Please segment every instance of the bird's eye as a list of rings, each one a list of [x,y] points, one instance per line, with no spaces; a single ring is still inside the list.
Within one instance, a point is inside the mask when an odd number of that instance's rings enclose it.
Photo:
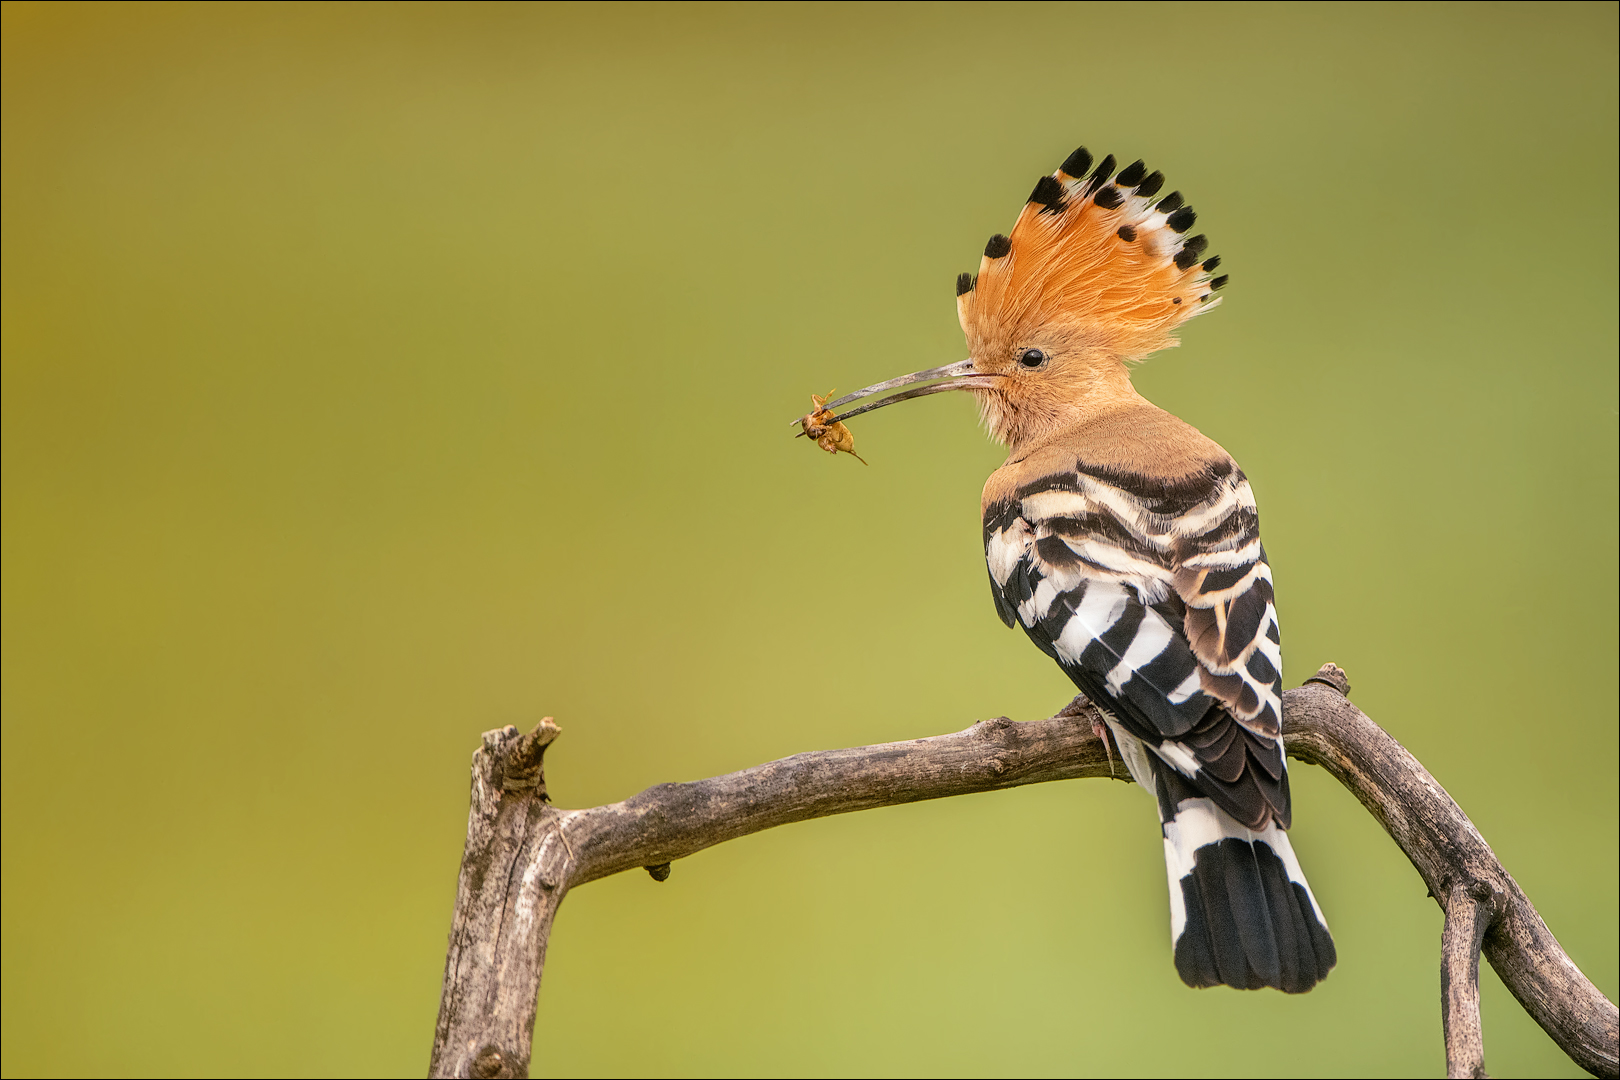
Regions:
[[[1039,349],[1029,349],[1022,352],[1019,358],[1019,363],[1028,368],[1039,368],[1047,362],[1047,355]]]

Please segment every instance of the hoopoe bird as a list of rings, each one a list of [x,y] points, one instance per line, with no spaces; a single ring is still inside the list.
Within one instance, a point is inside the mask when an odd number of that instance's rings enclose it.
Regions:
[[[955,292],[969,359],[882,382],[827,403],[829,408],[896,391],[836,417],[838,421],[901,401],[959,389],[975,394],[990,435],[1010,448],[1006,462],[987,479],[982,498],[983,541],[995,609],[1009,628],[1020,627],[1101,711],[1127,770],[1157,801],[1169,880],[1171,932],[1176,970],[1187,985],[1307,991],[1337,962],[1332,938],[1289,842],[1290,791],[1282,738],[1280,635],[1271,572],[1260,540],[1255,499],[1244,473],[1218,444],[1135,392],[1129,364],[1177,343],[1173,329],[1216,306],[1226,280],[1202,235],[1186,236],[1197,216],[1178,191],[1160,197],[1165,177],[1139,160],[1119,170],[1112,155],[1098,162],[1082,147],[1037,183],[1010,234],[990,237],[976,275],[960,274]]]

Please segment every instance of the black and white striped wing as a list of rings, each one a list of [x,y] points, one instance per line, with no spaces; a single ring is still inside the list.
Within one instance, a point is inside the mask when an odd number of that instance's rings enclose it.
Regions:
[[[987,562],[997,609],[1008,626],[1019,625],[1121,727],[1172,769],[1178,779],[1250,828],[1290,824],[1288,785],[1281,741],[1281,659],[1277,618],[1251,490],[1241,471],[1229,463],[1213,465],[1190,478],[1170,481],[1079,464],[1073,469],[1034,479],[984,511]]]
[[[1280,650],[1275,607],[1251,492],[1240,471],[1226,461],[1180,482],[1119,473],[1079,464],[1073,469],[1033,479],[1004,500],[985,506],[986,558],[997,608],[1009,626],[1020,625],[1106,713],[1131,775],[1157,798],[1170,884],[1171,935],[1178,974],[1190,986],[1275,987],[1294,994],[1312,988],[1337,962],[1333,941],[1286,836],[1291,804],[1281,740]]]

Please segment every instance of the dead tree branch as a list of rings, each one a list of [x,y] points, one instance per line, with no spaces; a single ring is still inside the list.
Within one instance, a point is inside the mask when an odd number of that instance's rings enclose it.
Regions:
[[[639,866],[663,881],[673,861],[724,841],[787,823],[871,808],[1064,779],[1120,775],[1091,726],[1100,714],[1079,699],[1050,720],[1017,723],[1001,718],[933,738],[799,755],[698,782],[658,785],[622,802],[583,810],[557,809],[547,801],[542,765],[543,751],[559,732],[549,718],[525,736],[512,727],[486,733],[472,767],[472,798],[430,1070],[433,1077],[527,1077],[538,991],[552,922],[563,897],[574,886]],[[1574,965],[1464,813],[1416,759],[1347,700],[1348,682],[1336,665],[1326,665],[1313,679],[1284,696],[1287,753],[1325,768],[1353,793],[1405,852],[1446,914],[1441,963],[1442,1012],[1449,1076],[1484,1076],[1477,979],[1480,949],[1521,1004],[1576,1063],[1598,1077],[1616,1077],[1620,1013]]]
[[[1485,1077],[1483,1040],[1479,1003],[1478,978],[1480,952],[1485,935],[1497,916],[1500,893],[1493,897],[1481,885],[1457,882],[1447,900],[1441,952],[1441,999],[1448,1077],[1476,1078]]]

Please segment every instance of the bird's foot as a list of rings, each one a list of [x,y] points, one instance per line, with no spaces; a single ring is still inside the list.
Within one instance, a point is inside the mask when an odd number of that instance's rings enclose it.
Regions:
[[[1088,709],[1092,708],[1092,703],[1083,693],[1075,696],[1073,700],[1057,712],[1054,718],[1071,718],[1083,716]]]
[[[1103,743],[1108,758],[1111,777],[1117,777],[1114,762],[1114,744],[1111,733],[1106,724],[1100,717],[1095,706],[1085,694],[1079,694],[1074,697],[1072,701],[1056,713],[1054,718],[1073,718],[1090,717],[1091,730]]]
[[[1091,723],[1092,731],[1103,743],[1108,759],[1110,770],[1110,777],[1115,779],[1116,775],[1114,761],[1112,736],[1105,722],[1099,719],[1093,719]]]

